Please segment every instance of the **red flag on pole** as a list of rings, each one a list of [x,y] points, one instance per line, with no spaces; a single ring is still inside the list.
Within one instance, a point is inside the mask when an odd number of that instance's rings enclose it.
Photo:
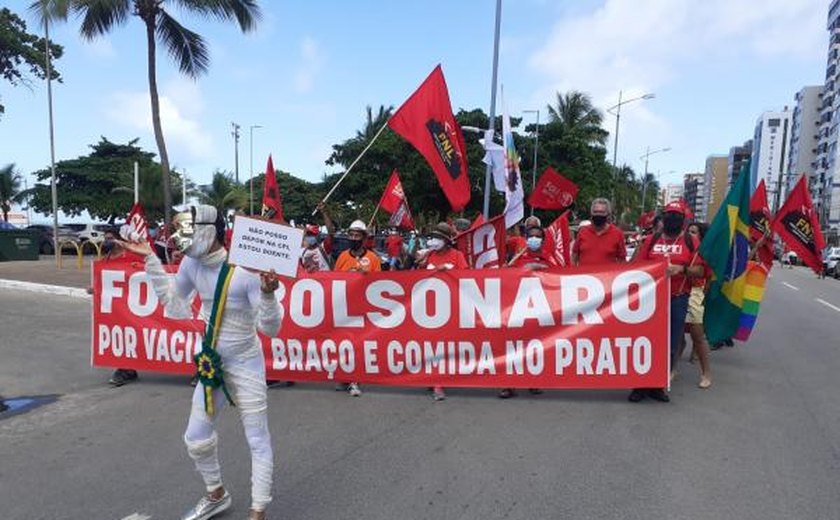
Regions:
[[[486,221],[481,217],[477,218],[470,229],[456,236],[456,248],[463,253],[469,266],[474,269],[491,268],[498,268],[504,265],[506,260],[506,231],[504,213]]]
[[[811,200],[807,185],[806,176],[802,175],[782,207],[776,215],[771,228],[777,232],[782,239],[802,260],[806,264],[819,274],[823,270],[822,251],[825,246],[817,215]]]
[[[773,244],[769,237],[771,230],[770,228],[772,219],[768,206],[765,182],[762,178],[752,197],[750,203],[750,239],[756,242],[767,236],[762,246],[758,249],[757,254],[760,261],[768,270],[772,267],[774,257],[773,250]]]
[[[133,205],[126,219],[126,224],[121,227],[120,232],[120,236],[124,239],[132,242],[145,241],[149,241],[148,228],[143,208],[138,201]]]
[[[265,173],[261,215],[271,220],[284,221],[282,206],[282,200],[276,179],[276,173],[273,165],[272,156],[269,155]]]
[[[397,170],[394,170],[384,191],[379,204],[382,209],[390,214],[389,225],[409,229],[414,229],[414,226],[409,207]]]
[[[561,215],[551,224],[545,228],[545,242],[543,247],[547,249],[549,253],[552,253],[555,260],[559,266],[571,266],[570,248],[571,236],[569,222],[569,212],[567,211]]]
[[[426,160],[434,172],[448,200],[455,211],[462,211],[470,199],[470,190],[464,141],[460,128],[454,118],[446,84],[439,64],[421,85],[388,121],[388,125],[417,149]]]
[[[571,181],[567,179],[550,167],[548,167],[542,174],[528,200],[528,204],[535,208],[551,210],[558,210],[566,208],[571,205],[574,201],[578,192],[578,187]]]

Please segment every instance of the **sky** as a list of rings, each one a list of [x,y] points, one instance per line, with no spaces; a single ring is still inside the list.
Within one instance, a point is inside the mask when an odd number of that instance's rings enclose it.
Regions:
[[[333,144],[351,137],[364,125],[366,105],[400,105],[438,63],[442,64],[454,110],[480,108],[489,113],[495,0],[350,0],[263,0],[261,20],[255,31],[243,35],[237,27],[174,10],[171,14],[208,40],[211,60],[209,73],[194,81],[180,74],[161,48],[158,57],[158,78],[164,131],[171,163],[198,184],[208,183],[215,169],[234,171],[234,144],[230,123],[240,124],[239,160],[240,180],[246,180],[252,171],[250,150],[253,145],[253,172],[262,172],[270,152],[276,167],[313,182],[338,169],[325,165]],[[823,84],[828,42],[826,23],[828,0],[503,0],[499,72],[508,113],[530,123],[536,116],[522,111],[539,109],[543,122],[558,91],[580,90],[589,94],[599,109],[616,105],[620,91],[625,99],[653,93],[655,98],[622,106],[617,161],[643,172],[645,149],[672,149],[650,157],[650,172],[661,174],[660,183],[681,182],[683,173],[703,171],[707,155],[721,154],[751,138],[759,113],[794,105],[794,95],[802,86]],[[65,48],[65,55],[55,64],[65,80],[53,88],[57,161],[82,156],[103,136],[118,143],[139,137],[142,148],[156,152],[149,107],[144,27],[135,16],[105,37],[89,42],[78,36],[78,18],[51,29],[51,37]],[[14,163],[32,185],[31,173],[49,166],[46,85],[37,81],[31,89],[0,82],[6,113],[0,121],[0,164]],[[31,0],[1,0],[0,4],[24,16],[32,33],[40,30],[36,19],[26,11]],[[609,151],[612,155],[615,119],[606,113],[603,126],[610,132]]]

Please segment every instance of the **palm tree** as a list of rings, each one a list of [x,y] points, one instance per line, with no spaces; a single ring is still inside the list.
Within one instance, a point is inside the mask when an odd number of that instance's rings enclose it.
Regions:
[[[248,203],[248,193],[244,186],[235,182],[232,176],[223,172],[218,171],[213,174],[211,184],[204,188],[200,196],[203,203],[211,205],[222,211],[229,209],[244,209]]]
[[[172,202],[169,158],[162,130],[156,72],[156,55],[158,42],[164,46],[183,74],[194,79],[207,72],[210,61],[206,42],[200,35],[181,25],[164,7],[174,5],[178,10],[191,12],[201,16],[215,18],[223,22],[236,21],[243,33],[254,29],[261,15],[256,0],[37,0],[31,7],[46,16],[66,20],[68,7],[82,18],[80,32],[84,39],[95,39],[126,23],[131,15],[138,16],[145,26],[146,31],[148,80],[154,133],[162,167],[165,222],[170,223]]]
[[[366,108],[366,123],[362,130],[357,131],[357,138],[366,141],[372,138],[387,122],[393,114],[394,108],[391,104],[387,108],[383,105],[380,105],[375,116],[373,112],[372,108],[369,104]]]
[[[14,164],[9,164],[0,169],[0,211],[2,211],[3,221],[8,223],[8,214],[11,210],[11,202],[20,202],[23,194],[20,189],[21,185],[21,176],[14,171]]]
[[[571,91],[564,94],[557,92],[556,106],[548,105],[549,122],[560,125],[563,134],[576,135],[580,137],[588,144],[605,145],[608,134],[601,126],[603,119],[603,113],[594,107],[589,96],[579,91]]]

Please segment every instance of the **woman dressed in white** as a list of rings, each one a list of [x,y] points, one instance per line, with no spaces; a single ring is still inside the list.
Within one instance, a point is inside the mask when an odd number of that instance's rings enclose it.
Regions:
[[[227,290],[226,303],[221,311],[221,325],[216,332],[216,350],[221,360],[225,383],[240,414],[251,453],[252,465],[252,501],[248,519],[265,520],[265,510],[271,499],[273,456],[267,421],[267,394],[264,359],[256,331],[272,336],[278,332],[281,319],[280,308],[273,294],[279,283],[273,274],[258,275],[240,268],[234,268]],[[125,244],[126,248],[145,257],[145,268],[155,292],[170,316],[176,319],[193,319],[191,304],[196,291],[201,301],[201,317],[206,323],[213,308],[217,286],[223,266],[227,269],[224,245],[224,222],[214,206],[201,205],[175,216],[173,240],[185,256],[175,277],[169,276],[146,242]],[[204,481],[207,492],[181,520],[207,520],[230,508],[232,498],[223,485],[217,451],[216,417],[227,398],[221,388],[211,388],[213,408],[206,408],[204,385],[198,384],[195,389],[190,416],[184,438],[188,451]]]

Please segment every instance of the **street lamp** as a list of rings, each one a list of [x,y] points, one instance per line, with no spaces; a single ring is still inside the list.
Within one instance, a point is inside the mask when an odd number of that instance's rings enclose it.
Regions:
[[[643,100],[647,100],[655,98],[655,94],[649,93],[633,98],[625,100],[622,100],[623,91],[619,91],[619,95],[618,104],[606,109],[606,112],[615,115],[615,129],[614,142],[613,165],[613,181],[612,198],[615,199],[615,178],[617,175],[617,150],[619,134],[620,112],[621,106],[637,101]]]
[[[253,133],[254,129],[259,129],[263,127],[260,125],[251,125],[249,128],[249,136],[250,158],[250,174],[249,189],[250,211],[250,215],[253,216],[254,212],[254,202],[253,179],[254,174],[253,155]]]
[[[231,134],[234,139],[235,151],[235,180],[238,185],[239,182],[239,150],[238,148],[240,136],[240,130],[241,126],[235,122],[231,122],[232,129]]]
[[[643,185],[641,205],[641,211],[644,212],[645,210],[646,195],[648,174],[649,158],[652,154],[653,155],[670,151],[672,149],[669,147],[663,148],[652,151],[647,146],[646,153],[641,156],[640,159],[645,159],[645,168],[643,180]]]
[[[523,113],[536,113],[535,139],[534,148],[533,166],[532,177],[532,193],[535,188],[536,177],[537,167],[538,147],[539,139],[539,132],[540,110],[524,110]],[[533,217],[534,211],[533,205],[531,208],[531,214]]]

